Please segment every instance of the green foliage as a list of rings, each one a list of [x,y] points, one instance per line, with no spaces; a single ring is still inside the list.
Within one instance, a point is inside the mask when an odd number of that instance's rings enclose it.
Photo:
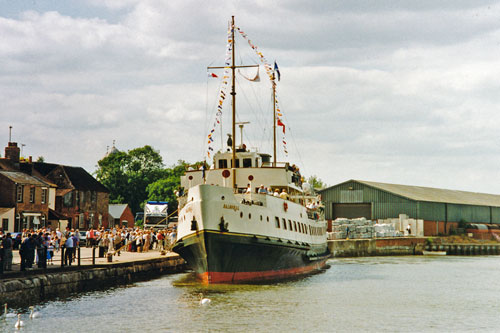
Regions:
[[[142,228],[143,226],[143,221],[142,219],[138,219],[137,222],[136,220],[134,225],[137,227],[138,227]]]
[[[150,146],[146,146],[131,150],[127,152],[115,152],[98,161],[98,168],[95,173],[97,179],[110,190],[110,203],[118,204],[121,203],[128,203],[134,213],[143,210],[144,204],[147,200],[164,201],[169,201],[169,214],[177,209],[177,198],[175,193],[180,187],[180,178],[185,172],[188,166],[198,169],[205,162],[197,162],[191,165],[181,160],[169,168],[165,168],[162,161],[161,155]],[[138,220],[135,225],[142,225],[142,221]]]
[[[98,162],[98,168],[95,173],[98,180],[110,190],[110,202],[115,203],[128,203],[134,213],[141,209],[141,205],[147,198],[146,187],[151,183],[163,177],[165,173],[161,155],[150,146],[147,145],[143,147],[131,150],[128,152],[116,152],[108,155]]]
[[[322,189],[327,187],[327,184],[325,183],[319,178],[315,175],[311,176],[310,176],[307,181],[315,190]]]
[[[148,196],[148,200],[165,201],[169,202],[169,213],[174,212],[178,205],[177,198],[175,192],[179,189],[180,185],[180,178],[184,173],[188,165],[185,161],[179,160],[177,164],[168,169],[165,169],[164,176],[160,179],[148,185],[146,189]],[[197,165],[201,165],[202,162],[198,162],[193,165],[193,167],[197,167]]]
[[[36,161],[37,162],[44,163],[45,162],[45,158],[43,156],[39,156]]]

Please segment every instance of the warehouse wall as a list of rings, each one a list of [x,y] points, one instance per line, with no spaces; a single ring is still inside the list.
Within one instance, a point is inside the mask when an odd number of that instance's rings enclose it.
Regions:
[[[473,223],[493,223],[500,224],[500,207],[478,206],[435,202],[415,201],[402,197],[353,181],[349,181],[325,190],[321,193],[325,207],[325,217],[328,219],[333,219],[333,203],[352,204],[371,203],[372,212],[369,218],[374,219],[396,218],[401,214],[405,214],[412,218],[422,219],[427,221],[458,222],[462,220]],[[429,230],[437,228],[438,231],[441,226],[428,226]]]
[[[354,204],[365,203],[372,203],[372,219],[380,219],[397,217],[401,214],[405,214],[415,219],[417,212],[417,202],[397,196],[388,192],[383,191],[355,182],[347,182],[325,190],[322,194],[322,198],[325,205],[325,215],[326,219],[333,219],[333,203],[350,203]]]

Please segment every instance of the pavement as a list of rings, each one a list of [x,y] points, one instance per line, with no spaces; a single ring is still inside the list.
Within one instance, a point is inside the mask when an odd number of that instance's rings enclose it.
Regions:
[[[95,249],[95,266],[111,265],[119,263],[123,263],[164,258],[169,257],[176,258],[180,256],[176,253],[172,252],[167,252],[163,254],[158,250],[153,250],[146,252],[134,252],[120,251],[120,255],[116,254],[112,256],[112,262],[109,262],[107,256],[100,258],[98,256],[98,248]],[[80,250],[81,257],[80,258],[80,264],[81,268],[90,268],[94,265],[92,259],[93,253],[93,248],[81,247]],[[13,250],[13,260],[12,271],[5,271],[3,276],[0,275],[0,278],[7,278],[17,276],[20,272],[20,258],[18,250]],[[48,260],[47,267],[48,270],[56,270],[61,269],[61,251],[57,252],[54,251],[54,256],[51,262]],[[34,264],[32,269],[28,269],[28,273],[32,274],[41,273],[46,273],[45,269],[38,268],[36,264]],[[76,258],[71,267],[74,269],[79,266]],[[67,268],[68,266],[63,267]]]

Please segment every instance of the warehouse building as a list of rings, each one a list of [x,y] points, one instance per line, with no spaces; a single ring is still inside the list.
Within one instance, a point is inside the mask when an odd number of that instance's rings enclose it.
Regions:
[[[425,187],[401,185],[355,180],[350,180],[343,183],[329,187],[320,191],[325,207],[325,216],[327,220],[334,220],[338,218],[353,218],[364,217],[371,220],[396,218],[401,214],[405,214],[411,218],[424,220],[424,236],[430,236],[440,234],[449,234],[453,228],[458,228],[459,222],[490,224],[500,224],[500,195],[487,194]]]

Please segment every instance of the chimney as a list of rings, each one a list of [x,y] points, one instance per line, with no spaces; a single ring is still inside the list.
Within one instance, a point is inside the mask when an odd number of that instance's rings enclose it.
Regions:
[[[9,142],[7,147],[5,149],[5,158],[8,159],[14,163],[19,163],[20,159],[20,148],[18,147],[16,142]]]

